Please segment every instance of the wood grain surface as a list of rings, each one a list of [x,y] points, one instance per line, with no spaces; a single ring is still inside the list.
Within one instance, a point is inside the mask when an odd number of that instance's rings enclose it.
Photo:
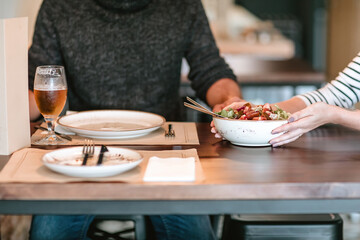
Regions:
[[[348,199],[360,198],[360,133],[352,130],[337,126],[325,126],[304,135],[295,142],[281,148],[261,147],[240,147],[215,138],[210,132],[209,123],[197,123],[197,127],[200,141],[200,146],[183,146],[183,150],[193,147],[197,148],[206,180],[201,183],[152,183],[130,184],[108,182],[104,183],[77,183],[55,184],[46,183],[42,184],[0,184],[0,199],[7,200],[21,199],[26,200],[173,200],[228,200],[271,199],[333,199],[337,198]],[[155,150],[164,149],[178,149],[182,146],[164,146],[145,147],[137,146],[133,149]],[[0,161],[4,162],[9,157],[1,156]]]

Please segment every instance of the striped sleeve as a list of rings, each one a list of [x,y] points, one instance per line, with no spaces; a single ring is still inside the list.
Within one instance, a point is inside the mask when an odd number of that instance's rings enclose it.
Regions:
[[[296,96],[300,98],[308,105],[312,104],[316,102],[325,102],[331,105],[339,106],[345,108],[353,108],[354,104],[360,101],[360,53],[359,53],[338,76],[333,80],[320,89]]]

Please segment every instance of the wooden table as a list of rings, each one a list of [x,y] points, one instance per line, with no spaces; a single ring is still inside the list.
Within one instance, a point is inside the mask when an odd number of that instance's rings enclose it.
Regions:
[[[320,128],[305,135],[295,142],[281,148],[262,147],[258,148],[239,147],[214,138],[207,123],[197,123],[201,145],[197,147],[206,179],[202,184],[186,183],[145,183],[135,184],[111,183],[23,184],[0,184],[0,214],[167,214],[208,214],[231,213],[324,213],[335,212],[342,213],[360,211],[360,133],[345,128],[334,126],[328,126]],[[145,147],[138,146],[134,149],[167,149],[172,148],[163,146]],[[1,156],[1,163],[9,157]]]

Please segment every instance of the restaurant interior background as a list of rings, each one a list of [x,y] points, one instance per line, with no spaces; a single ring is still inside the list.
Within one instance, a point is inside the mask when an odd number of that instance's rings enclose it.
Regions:
[[[360,0],[202,0],[214,34],[221,52],[237,75],[246,74],[241,77],[250,76],[253,72],[248,73],[244,70],[244,66],[250,66],[256,73],[257,65],[251,65],[254,61],[279,62],[295,58],[299,59],[307,65],[326,81],[334,78],[359,51],[360,39],[360,28],[356,23],[360,22]],[[241,83],[245,99],[260,103],[281,101],[289,98],[294,94],[298,94],[317,88],[309,82],[305,84],[293,86],[288,84],[261,84]],[[23,17],[28,17],[29,27],[29,45],[30,47],[37,12],[43,0],[0,0],[0,18]],[[193,93],[186,78],[188,68],[184,61],[181,94],[192,96]],[[191,110],[186,111],[188,121],[198,121],[207,120],[201,115]],[[358,230],[343,231],[349,236],[345,240],[360,239]],[[257,73],[257,78],[262,78],[261,73]],[[274,72],[274,79],[278,75]],[[264,73],[269,79],[268,73]]]
[[[320,80],[325,81],[336,77],[337,73],[342,70],[358,51],[357,45],[360,41],[360,30],[355,23],[360,21],[360,2],[356,0],[202,0],[214,34],[221,52],[238,77],[239,81],[242,86],[244,98],[255,103],[275,102],[290,98],[291,96],[315,89]],[[37,12],[43,0],[0,0],[0,18],[20,17],[27,16],[29,24],[29,45],[30,47]],[[317,72],[312,74],[305,84],[291,84],[292,79],[297,72],[287,72],[280,63],[294,58],[298,59],[308,68],[300,71],[305,75],[309,69]],[[186,77],[188,68],[184,60],[182,75],[182,81],[181,96],[194,96]],[[207,121],[206,117],[191,110],[184,110],[188,121]],[[259,63],[275,64],[274,69],[263,72]],[[283,79],[286,73],[290,80],[282,80],[275,84],[274,80],[279,76]],[[313,85],[311,79],[313,75],[314,79]],[[252,82],[253,77],[258,81]]]

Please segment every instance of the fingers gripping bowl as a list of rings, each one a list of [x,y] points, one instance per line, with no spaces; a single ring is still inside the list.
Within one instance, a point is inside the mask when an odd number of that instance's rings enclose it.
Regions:
[[[270,146],[269,141],[274,138],[282,134],[283,133],[275,134],[271,134],[272,130],[282,125],[287,123],[287,119],[290,114],[278,108],[274,112],[268,104],[253,107],[249,104],[245,104],[242,108],[234,110],[232,109],[224,110],[219,113],[227,118],[213,117],[214,124],[216,129],[223,137],[234,145],[247,146]]]
[[[276,120],[268,121],[264,120],[260,121],[252,120],[243,120],[227,119],[216,117],[213,118],[216,130],[227,140],[235,145],[246,146],[270,146],[269,141],[277,136],[281,134],[271,134],[272,130],[288,122],[285,120]]]

